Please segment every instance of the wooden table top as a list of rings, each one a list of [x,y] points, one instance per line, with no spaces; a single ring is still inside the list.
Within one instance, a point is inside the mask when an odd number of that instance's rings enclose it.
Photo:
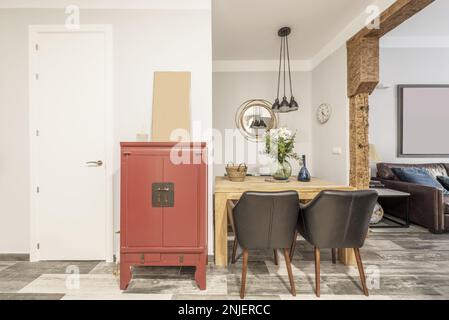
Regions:
[[[215,178],[215,193],[242,193],[246,191],[276,192],[277,191],[295,190],[301,192],[319,192],[323,190],[354,190],[353,187],[338,184],[320,179],[314,178],[309,182],[301,182],[297,181],[296,177],[292,177],[288,183],[282,182],[269,182],[265,181],[271,177],[257,177],[251,176],[246,178],[244,182],[231,182],[227,177],[219,176]]]

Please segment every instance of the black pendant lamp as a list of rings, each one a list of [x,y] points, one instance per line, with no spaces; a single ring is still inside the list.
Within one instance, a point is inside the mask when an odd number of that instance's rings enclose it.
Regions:
[[[289,36],[292,30],[288,27],[283,27],[278,31],[278,35],[281,39],[280,55],[279,62],[278,82],[277,93],[277,97],[272,107],[273,111],[279,113],[286,113],[299,110],[299,105],[293,95],[291,75],[290,59],[289,54],[288,36]],[[287,67],[288,69],[288,75],[290,90],[290,100],[287,99],[286,90],[286,79]],[[281,82],[281,73],[283,76],[283,97],[281,102],[279,98]]]

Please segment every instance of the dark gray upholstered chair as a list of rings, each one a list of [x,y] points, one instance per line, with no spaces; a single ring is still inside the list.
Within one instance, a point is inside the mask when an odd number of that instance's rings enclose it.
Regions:
[[[363,191],[323,191],[316,198],[306,205],[302,206],[298,222],[298,231],[305,239],[315,247],[315,266],[316,288],[316,295],[320,297],[320,249],[332,249],[333,263],[336,263],[336,248],[353,248],[355,255],[362,284],[364,295],[369,295],[366,283],[366,279],[359,249],[363,246],[369,228],[369,224],[378,195],[376,191],[372,190],[365,190]]]
[[[291,266],[289,250],[295,235],[296,231],[299,212],[299,199],[297,191],[288,191],[286,192],[275,192],[271,193],[257,192],[245,192],[237,203],[228,202],[228,216],[235,233],[236,240],[234,244],[232,258],[232,263],[235,263],[235,258],[237,246],[237,241],[243,250],[243,264],[240,297],[243,299],[245,294],[246,278],[248,259],[248,250],[274,250],[275,262],[277,264],[277,258],[276,249],[283,249],[285,259],[291,288],[292,295],[296,296],[296,291]]]

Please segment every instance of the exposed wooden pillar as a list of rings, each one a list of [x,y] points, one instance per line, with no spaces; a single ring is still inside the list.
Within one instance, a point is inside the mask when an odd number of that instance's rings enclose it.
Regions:
[[[379,81],[379,38],[357,38],[347,42],[348,56],[348,95],[350,99],[350,185],[360,189],[368,189],[370,180],[369,171],[369,95],[373,92]]]
[[[351,185],[359,189],[368,189],[370,180],[369,171],[369,97],[379,82],[379,39],[384,35],[435,1],[433,0],[398,0],[380,15],[380,24],[378,29],[370,29],[365,27],[347,42],[347,47],[348,89],[348,96],[350,99],[350,181]]]
[[[369,138],[368,140],[369,128],[368,118],[369,114],[369,106],[368,102],[369,94],[366,92],[362,92],[350,98],[350,180],[350,184],[360,189],[365,189],[369,188],[370,175],[369,164]]]

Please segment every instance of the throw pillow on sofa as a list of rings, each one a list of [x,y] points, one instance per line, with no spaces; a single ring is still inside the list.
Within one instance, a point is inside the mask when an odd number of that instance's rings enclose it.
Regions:
[[[437,178],[441,185],[443,185],[444,188],[448,191],[449,191],[449,177],[447,176],[438,176]]]
[[[449,191],[444,188],[441,183],[430,174],[427,170],[420,168],[392,168],[392,170],[398,178],[402,181],[432,187],[443,190],[444,195],[449,195]]]

